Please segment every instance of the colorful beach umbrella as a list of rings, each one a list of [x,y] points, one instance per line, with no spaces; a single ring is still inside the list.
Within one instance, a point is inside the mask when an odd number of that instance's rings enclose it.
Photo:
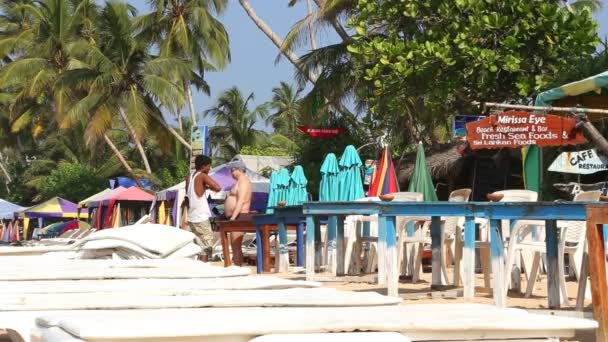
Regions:
[[[422,143],[419,143],[417,149],[416,161],[413,173],[410,180],[408,191],[422,193],[424,197],[424,201],[431,202],[438,201],[433,184],[431,175],[426,163],[425,154]]]
[[[339,192],[338,199],[340,201],[353,201],[365,197],[363,186],[361,170],[362,162],[354,146],[350,145],[346,147],[346,148],[338,164],[340,169],[338,177],[339,183],[338,188]]]
[[[299,205],[303,203],[308,201],[308,197],[307,186],[308,181],[304,173],[303,167],[297,164],[292,172],[290,179],[290,183],[288,191],[287,205]]]
[[[324,202],[329,202],[338,201],[339,189],[339,184],[338,180],[339,168],[337,159],[334,153],[329,153],[325,158],[320,170],[321,174],[321,178],[319,192],[319,201]]]
[[[376,169],[373,174],[369,191],[368,196],[373,197],[385,194],[399,192],[399,188],[394,165],[389,147],[385,146],[383,150],[382,155]]]

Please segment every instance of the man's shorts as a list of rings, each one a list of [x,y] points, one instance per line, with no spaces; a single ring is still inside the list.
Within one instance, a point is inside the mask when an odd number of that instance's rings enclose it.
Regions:
[[[207,220],[200,222],[188,222],[188,226],[191,232],[194,233],[197,238],[197,243],[202,247],[204,254],[210,257],[212,256],[214,242],[215,238],[212,230],[210,222]]]

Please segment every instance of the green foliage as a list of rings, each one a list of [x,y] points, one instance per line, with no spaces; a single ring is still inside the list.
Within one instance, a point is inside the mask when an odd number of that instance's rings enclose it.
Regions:
[[[168,165],[156,172],[160,181],[159,185],[161,189],[165,189],[181,182],[185,180],[189,173],[189,164],[187,160],[179,160],[173,165]]]
[[[597,43],[597,26],[588,9],[573,13],[562,7],[560,1],[517,0],[507,1],[480,0],[431,1],[417,0],[359,0],[358,13],[350,20],[357,33],[348,49],[357,62],[356,73],[368,86],[359,95],[368,99],[375,119],[385,123],[389,127],[395,127],[397,117],[403,117],[395,134],[404,132],[402,127],[420,131],[415,134],[422,139],[426,136],[433,138],[432,129],[446,120],[449,115],[468,110],[468,104],[474,100],[500,102],[514,100],[529,96],[546,85],[561,69],[567,69],[582,56],[592,54]]]
[[[240,150],[240,154],[248,155],[265,156],[291,156],[291,153],[288,151],[280,148],[274,147],[263,147],[249,146],[245,146]]]
[[[46,199],[54,196],[58,196],[71,201],[76,202],[92,195],[102,190],[107,187],[107,180],[99,176],[96,170],[86,165],[75,163],[60,163],[57,168],[51,171],[49,175],[44,177],[38,189],[41,195]]]

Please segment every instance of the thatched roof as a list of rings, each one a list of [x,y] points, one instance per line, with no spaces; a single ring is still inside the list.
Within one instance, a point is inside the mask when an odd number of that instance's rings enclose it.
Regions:
[[[460,142],[455,143],[443,144],[433,147],[425,148],[425,153],[427,165],[430,171],[432,178],[436,180],[446,180],[453,176],[457,175],[466,159],[461,152],[467,147],[466,143]],[[412,152],[405,156],[397,168],[397,176],[400,183],[407,183],[413,174],[416,158],[416,152]]]

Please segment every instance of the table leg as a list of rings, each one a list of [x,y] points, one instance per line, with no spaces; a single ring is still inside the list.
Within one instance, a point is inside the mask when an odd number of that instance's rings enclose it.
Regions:
[[[278,263],[277,272],[284,273],[289,271],[289,253],[287,239],[287,233],[284,219],[281,218],[278,223],[279,239],[279,255],[274,257],[278,259]]]
[[[605,253],[606,246],[604,242],[606,238],[603,233],[601,225],[608,222],[608,206],[603,205],[587,206],[587,227],[586,234],[588,245],[590,284],[592,297],[593,317],[598,323],[598,328],[596,331],[596,341],[608,341],[608,291]]]
[[[386,268],[385,255],[387,248],[387,227],[386,218],[380,216],[378,219],[378,244],[377,253],[378,275],[378,285],[386,285],[387,277],[386,272]]]
[[[261,229],[261,239],[263,255],[263,272],[271,272],[271,261],[270,254],[271,256],[270,239],[270,226],[264,225]]]
[[[389,296],[398,296],[399,282],[399,276],[398,259],[396,244],[396,218],[393,216],[384,216],[379,220],[384,227],[386,237],[385,240],[386,247],[384,260],[383,262],[385,266],[386,276],[385,281],[387,284],[387,292]]]
[[[324,260],[323,253],[324,253],[323,249],[323,245],[321,231],[321,219],[318,217],[313,217],[312,223],[315,223],[311,227],[313,231],[314,235],[313,243],[314,247],[314,265],[313,270],[320,270]],[[308,227],[307,229],[307,235],[308,233]]]
[[[431,245],[432,253],[432,278],[431,289],[435,288],[442,285],[442,253],[442,247],[441,242],[442,238],[441,233],[442,229],[441,224],[441,217],[437,216],[433,216],[431,219],[431,237],[432,241]]]
[[[602,228],[603,234],[603,242],[605,249],[604,248],[606,260],[608,260],[608,248],[605,247],[608,246],[608,224],[603,224],[603,230]],[[608,275],[608,262],[606,262],[606,272]]]
[[[337,246],[336,242],[337,234],[337,216],[330,216],[328,220],[328,224],[327,228],[328,230],[327,253],[328,271],[333,275],[337,275],[337,252],[336,248]]]
[[[475,217],[465,216],[464,237],[464,249],[463,253],[464,265],[464,277],[463,281],[464,285],[464,297],[468,299],[474,298],[475,290],[475,235],[476,231],[475,226]]]
[[[300,221],[297,227],[297,266],[299,267],[303,267],[304,265],[304,223]]]
[[[559,309],[560,305],[560,295],[558,263],[558,241],[557,220],[546,220],[545,230],[546,236],[547,279],[549,309]]]
[[[344,275],[345,271],[345,260],[344,237],[344,216],[338,216],[336,223],[336,275]]]
[[[310,281],[313,280],[315,272],[315,256],[316,252],[315,243],[315,235],[317,226],[315,220],[313,216],[306,216],[306,222],[307,226],[306,233],[306,279]]]
[[[257,273],[263,273],[264,271],[263,266],[264,268],[263,257],[263,251],[264,253],[262,241],[261,226],[256,224],[256,259]]]
[[[506,290],[504,284],[504,276],[505,278],[504,269],[504,246],[502,236],[501,220],[491,219],[490,222],[491,243],[492,277],[493,296],[495,304],[500,307],[506,307]]]
[[[226,267],[231,266],[230,249],[228,236],[228,232],[225,230],[221,230],[220,233],[221,237],[222,251],[223,251],[224,265]]]

